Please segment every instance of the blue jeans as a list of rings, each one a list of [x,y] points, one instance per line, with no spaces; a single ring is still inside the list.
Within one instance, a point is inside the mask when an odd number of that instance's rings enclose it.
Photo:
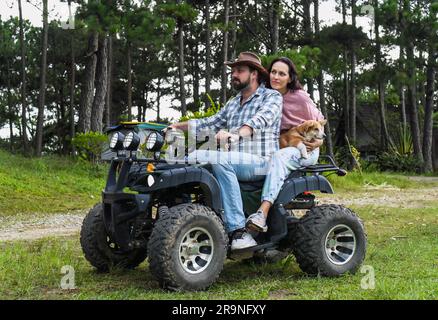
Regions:
[[[273,204],[277,198],[285,179],[289,176],[290,172],[300,167],[312,165],[317,163],[319,156],[319,148],[316,149],[309,153],[309,158],[307,159],[301,158],[301,153],[296,147],[288,147],[279,150],[273,154],[271,160],[262,193],[262,201],[268,201]]]
[[[268,166],[268,162],[265,158],[247,153],[237,152],[223,152],[203,150],[198,150],[189,156],[189,160],[196,156],[196,160],[201,163],[211,163],[213,174],[218,181],[222,198],[222,202],[224,210],[225,222],[225,226],[228,233],[245,227],[246,219],[244,214],[241,194],[239,185],[239,181],[245,181],[245,182],[262,180],[266,174]]]

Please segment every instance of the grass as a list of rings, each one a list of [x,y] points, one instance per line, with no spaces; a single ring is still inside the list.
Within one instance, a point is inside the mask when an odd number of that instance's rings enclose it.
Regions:
[[[339,177],[334,174],[327,177],[331,183],[336,191],[359,191],[365,186],[390,186],[402,189],[413,188],[420,188],[425,186],[425,182],[419,182],[410,180],[406,178],[406,177],[396,173],[391,173],[369,172],[364,171],[362,174],[358,171],[349,172],[346,177]]]
[[[338,278],[325,278],[309,277],[302,273],[292,255],[276,264],[262,265],[250,265],[237,261],[228,261],[219,279],[207,292],[179,293],[161,290],[149,271],[147,261],[135,270],[129,271],[114,270],[107,274],[96,272],[83,257],[77,236],[62,238],[47,238],[31,242],[1,243],[0,268],[0,296],[4,299],[167,299],[175,300],[180,299],[436,299],[438,295],[438,258],[436,252],[438,245],[438,207],[425,209],[393,209],[372,206],[353,208],[364,220],[367,228],[369,245],[365,265],[373,267],[375,274],[375,288],[371,290],[361,289],[361,282],[365,274],[346,275]],[[75,271],[76,289],[71,290],[60,289],[61,269],[63,265],[71,265]]]
[[[102,167],[97,167],[70,159],[52,156],[39,159],[26,158],[18,155],[13,155],[4,151],[0,150],[0,216],[43,212],[48,213],[64,212],[73,210],[89,208],[98,201],[105,182],[106,169]]]
[[[354,275],[347,275],[337,278],[326,278],[308,277],[299,268],[292,255],[278,263],[266,265],[252,265],[237,261],[227,261],[219,279],[208,291],[191,293],[162,291],[149,271],[147,261],[135,270],[129,271],[114,270],[107,274],[97,273],[84,258],[79,242],[79,235],[57,238],[46,238],[34,241],[0,242],[0,298],[5,299],[225,299],[438,299],[438,200],[430,200],[417,208],[393,208],[382,205],[351,206],[365,222],[368,235],[368,250],[364,265],[372,267],[375,273],[375,288],[371,290],[361,289],[361,283],[365,274],[358,272]],[[50,213],[89,208],[100,199],[100,191],[104,187],[105,171],[70,159],[51,157],[40,159],[30,159],[0,151],[0,215],[19,220],[22,215],[32,215],[38,212]],[[383,187],[377,193],[386,192],[385,188],[390,187],[420,191],[428,186],[423,183],[413,182],[400,175],[366,172],[362,175],[354,172],[342,178],[332,175],[330,179],[337,193],[353,198],[363,196],[362,192],[365,186]],[[60,286],[62,277],[61,268],[66,265],[71,265],[75,269],[76,290],[63,290]]]

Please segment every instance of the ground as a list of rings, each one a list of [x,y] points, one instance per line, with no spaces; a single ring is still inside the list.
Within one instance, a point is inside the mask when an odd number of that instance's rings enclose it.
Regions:
[[[147,261],[135,270],[127,272],[114,270],[107,274],[98,274],[84,258],[79,245],[79,231],[82,220],[88,210],[79,210],[61,213],[0,215],[0,297],[7,299],[23,298],[40,299],[270,299],[438,299],[438,237],[438,179],[433,177],[414,177],[409,180],[397,183],[390,179],[364,181],[361,186],[340,188],[335,195],[317,195],[321,203],[334,203],[343,204],[353,209],[364,221],[368,235],[368,249],[364,267],[354,275],[347,275],[337,278],[327,278],[309,277],[302,273],[295,261],[294,257],[290,256],[275,264],[263,265],[246,264],[240,261],[228,261],[218,280],[208,291],[196,293],[174,293],[161,290],[149,272]],[[61,273],[62,266],[73,266],[75,277],[75,289],[62,289],[61,285],[66,273]]]

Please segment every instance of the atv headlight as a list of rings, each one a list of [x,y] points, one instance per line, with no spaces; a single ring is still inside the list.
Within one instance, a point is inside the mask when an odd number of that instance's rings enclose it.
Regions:
[[[159,134],[157,132],[153,132],[151,133],[150,133],[146,140],[146,149],[149,151],[159,151],[163,145],[164,141],[163,137]]]
[[[119,150],[123,149],[123,146],[125,137],[123,133],[119,132],[115,132],[112,136],[109,145],[112,150]]]
[[[133,151],[137,150],[140,143],[140,137],[134,132],[132,131],[128,133],[124,139],[123,143],[123,147],[127,150]]]

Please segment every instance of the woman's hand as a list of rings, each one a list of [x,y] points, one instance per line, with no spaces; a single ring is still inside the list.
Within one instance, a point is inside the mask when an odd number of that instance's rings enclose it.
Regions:
[[[305,141],[303,142],[306,146],[307,151],[310,152],[317,148],[318,148],[323,144],[323,140],[321,139],[315,139],[314,142],[309,142]]]

